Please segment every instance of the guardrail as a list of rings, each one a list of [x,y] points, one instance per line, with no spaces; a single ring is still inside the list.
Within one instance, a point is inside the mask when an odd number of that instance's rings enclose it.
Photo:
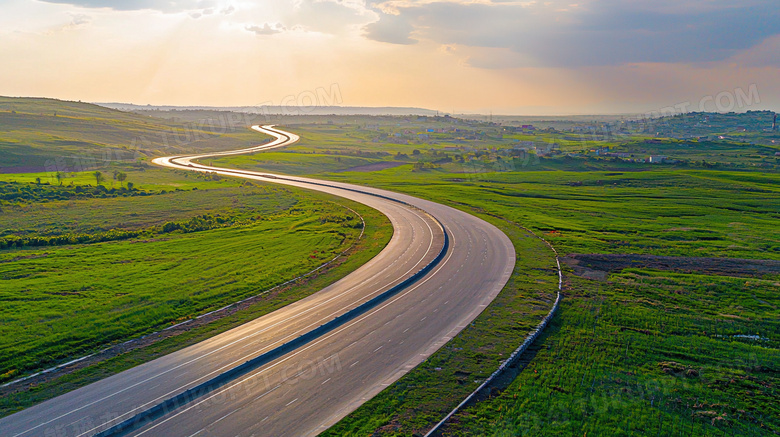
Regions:
[[[438,225],[443,233],[444,239],[442,248],[435,258],[420,270],[396,285],[354,308],[316,328],[294,339],[222,373],[209,380],[161,402],[109,428],[94,435],[94,437],[116,437],[125,435],[192,402],[197,399],[216,390],[234,380],[284,355],[341,326],[347,322],[368,311],[426,275],[443,259],[449,248],[449,237],[445,228],[439,220],[429,215]],[[323,183],[316,183],[278,177],[276,179],[286,179],[292,181],[332,187],[360,193],[382,198],[403,204],[415,209],[419,209],[406,202],[386,196],[355,189],[339,187]],[[259,174],[228,170],[227,172],[257,176]]]
[[[425,435],[425,437],[431,437],[438,436],[441,429],[446,423],[450,419],[468,404],[475,399],[478,394],[505,372],[507,368],[513,364],[540,335],[554,315],[558,308],[561,299],[562,283],[562,271],[558,254],[554,247],[545,239],[537,235],[531,230],[520,225],[517,225],[534,235],[548,245],[555,255],[559,279],[558,290],[556,299],[551,309],[548,313],[524,341],[486,380],[431,429]]]

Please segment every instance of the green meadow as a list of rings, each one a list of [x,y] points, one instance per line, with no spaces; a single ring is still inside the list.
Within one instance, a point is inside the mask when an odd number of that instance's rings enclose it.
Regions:
[[[466,409],[445,428],[444,435],[673,435],[744,436],[775,435],[780,425],[777,386],[778,378],[780,319],[777,303],[778,274],[763,279],[675,273],[637,268],[613,274],[605,283],[569,276],[565,301],[557,317],[530,353],[532,357],[512,383],[502,393]]]
[[[773,168],[751,166],[749,158],[714,166],[638,164],[594,157],[506,157],[494,152],[470,152],[462,162],[453,154],[407,145],[350,142],[355,135],[350,128],[319,127],[302,125],[302,141],[287,152],[287,164],[301,174],[386,188],[449,204],[495,222],[513,239],[519,254],[517,271],[501,295],[479,318],[439,352],[333,427],[326,435],[423,435],[498,366],[550,307],[556,278],[549,249],[517,228],[521,224],[552,243],[561,255],[577,259],[579,254],[636,255],[635,265],[589,274],[564,263],[564,300],[551,326],[517,364],[517,377],[492,388],[489,397],[464,410],[444,430],[444,435],[680,435],[772,435],[780,430],[777,387],[780,358],[779,273],[770,269],[758,274],[737,269],[709,272],[703,267],[707,257],[753,260],[780,261],[780,179]],[[409,156],[409,164],[384,170],[351,172],[349,161],[334,172],[306,160],[307,154],[324,154],[333,160],[360,155],[387,150],[386,162],[400,151]],[[259,155],[221,159],[216,164],[266,170],[270,164]],[[669,256],[671,268],[642,269],[647,256]]]
[[[274,187],[253,185],[226,189],[186,191],[140,197],[37,203],[5,208],[0,220],[5,234],[58,234],[95,235],[108,230],[137,231],[135,238],[80,244],[56,242],[44,247],[24,247],[0,251],[0,293],[4,309],[1,322],[0,374],[5,379],[88,353],[102,347],[156,330],[259,293],[320,266],[354,243],[361,227],[361,220],[341,203],[334,203],[330,198]],[[191,229],[192,223],[204,224],[204,217],[218,218],[203,226]]]

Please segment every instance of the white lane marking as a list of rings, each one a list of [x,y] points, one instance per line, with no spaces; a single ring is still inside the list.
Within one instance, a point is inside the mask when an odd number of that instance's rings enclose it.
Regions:
[[[255,398],[254,397],[254,401],[258,400],[264,397],[274,391],[281,387],[281,385],[277,385],[277,386],[262,394]]]
[[[292,401],[286,404],[285,407],[289,406],[297,401],[300,398],[297,398]]]
[[[225,415],[219,419],[212,423],[212,425],[214,425],[226,418],[228,417],[237,411],[239,410],[237,409]]]
[[[359,360],[355,362],[349,366],[350,368],[353,367],[359,363]]]
[[[374,353],[380,350],[380,348],[381,350],[383,346],[380,346],[374,350],[373,353]]]
[[[323,385],[331,380],[333,378],[328,378],[328,379],[322,382],[321,385]]]

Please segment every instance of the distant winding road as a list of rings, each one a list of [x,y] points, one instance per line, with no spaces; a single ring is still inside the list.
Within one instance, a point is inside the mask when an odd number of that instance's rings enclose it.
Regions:
[[[200,159],[262,151],[294,144],[300,137],[270,126],[251,127],[274,138],[272,142],[248,149],[199,155],[157,158],[154,163],[165,167],[218,174],[311,189],[350,199],[379,210],[391,220],[394,236],[380,254],[345,278],[302,300],[205,341],[63,395],[0,420],[0,435],[7,437],[48,436],[64,437],[102,435],[158,436],[299,436],[319,434],[427,358],[472,321],[497,295],[509,279],[516,262],[512,243],[499,229],[471,215],[440,204],[376,188],[313,179],[206,166],[195,162]],[[155,415],[147,415],[150,409],[205,382],[254,360],[261,363],[225,380],[211,390],[189,397],[175,407],[159,407]],[[371,300],[390,290],[394,292],[379,302]],[[373,305],[358,312],[354,309],[370,301]]]

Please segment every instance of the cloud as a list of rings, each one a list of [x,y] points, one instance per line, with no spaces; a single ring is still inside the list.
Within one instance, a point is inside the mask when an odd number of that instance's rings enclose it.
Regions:
[[[260,26],[255,25],[246,27],[246,30],[254,33],[257,35],[271,35],[280,33],[285,30],[284,26],[279,23],[272,24],[266,23],[264,25]]]
[[[340,34],[357,25],[364,25],[376,19],[376,14],[365,8],[362,3],[344,0],[301,0],[287,15],[286,20],[293,25],[298,25],[308,30],[331,34]]]
[[[283,23],[285,28],[336,35],[354,33],[367,24],[376,20],[377,14],[366,6],[364,0],[267,0],[242,7],[238,7],[225,1],[211,0],[46,0],[39,0],[48,3],[66,4],[84,8],[100,8],[118,11],[134,11],[138,10],[155,11],[166,13],[187,13],[190,17],[197,19],[210,15],[220,14],[224,16],[233,15],[242,15],[243,22],[251,22],[261,17]],[[265,29],[261,26],[257,31],[271,33],[277,33],[275,28]]]
[[[77,30],[88,26],[92,22],[93,18],[87,14],[70,13],[71,19],[68,23],[47,31],[45,32],[48,34],[55,34],[59,32]]]
[[[88,15],[84,14],[71,14],[72,18],[70,25],[74,27],[80,26],[88,24],[92,21],[92,17]]]
[[[49,3],[68,4],[81,7],[90,8],[106,8],[120,11],[143,10],[153,10],[170,13],[182,12],[207,9],[217,6],[215,0],[173,0],[169,1],[149,0],[41,0]]]
[[[757,46],[739,54],[728,60],[728,63],[745,67],[756,67],[760,68],[769,67],[776,67],[780,66],[780,35],[775,35]]]
[[[365,27],[365,36],[373,40],[406,45],[417,40],[479,48],[508,49],[511,53],[508,61],[484,59],[479,61],[486,66],[516,65],[521,66],[566,67],[621,65],[637,63],[698,63],[723,61],[760,44],[769,37],[780,34],[780,11],[775,0],[677,0],[659,0],[652,2],[633,0],[586,0],[574,5],[567,1],[556,0],[545,2],[513,3],[493,2],[467,3],[442,1],[425,3],[397,2],[377,5],[376,9],[398,13],[381,13],[379,20]]]
[[[373,40],[390,43],[399,44],[413,44],[418,41],[410,37],[414,29],[414,25],[407,18],[396,15],[382,13],[379,20],[373,23],[368,24],[364,29],[366,37]]]

